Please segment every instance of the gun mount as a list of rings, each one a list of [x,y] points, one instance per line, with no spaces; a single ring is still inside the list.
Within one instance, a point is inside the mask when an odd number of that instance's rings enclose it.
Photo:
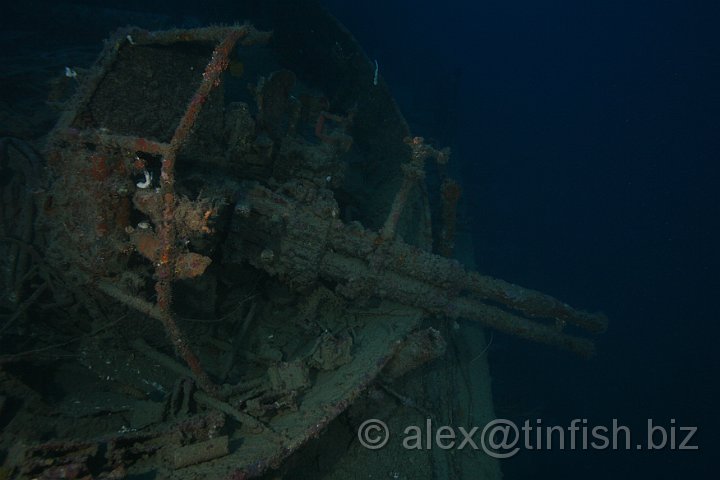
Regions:
[[[435,236],[444,257],[431,252],[433,237],[424,164],[433,158],[442,178],[449,154],[413,137],[384,85],[374,83],[372,66],[346,32],[333,23],[334,42],[312,39],[313,51],[291,31],[262,32],[249,25],[159,32],[128,28],[111,37],[93,70],[89,71],[47,142],[48,187],[37,202],[40,217],[35,240],[47,257],[42,261],[27,235],[9,235],[7,241],[17,258],[6,286],[22,296],[30,284],[42,286],[20,304],[0,332],[6,333],[36,303],[63,294],[75,309],[63,322],[84,333],[77,339],[79,363],[108,384],[103,393],[134,397],[133,411],[151,411],[114,434],[91,426],[78,403],[59,407],[101,440],[66,440],[78,435],[74,426],[58,433],[62,440],[36,443],[25,450],[18,467],[25,476],[84,475],[115,479],[159,461],[167,478],[249,478],[273,468],[319,433],[375,383],[386,384],[445,352],[442,333],[421,323],[425,316],[471,320],[509,334],[591,356],[593,341],[572,331],[602,332],[608,323],[603,315],[581,312],[550,296],[473,272],[451,259],[458,186],[446,177],[442,183],[443,230]],[[123,408],[107,406],[109,429],[127,420]],[[163,331],[185,366],[163,353]],[[26,387],[6,379],[8,395],[25,395]],[[27,207],[17,231],[26,231],[35,209]],[[29,358],[20,351],[0,358],[7,365]],[[119,323],[129,325],[122,334],[98,335]],[[161,330],[147,322],[147,316],[160,320]]]
[[[607,320],[601,315],[581,312],[547,295],[473,272],[467,272],[459,262],[438,256],[396,240],[385,240],[381,234],[363,228],[359,223],[345,224],[338,218],[339,209],[330,191],[324,189],[318,190],[301,181],[282,185],[277,193],[257,184],[242,195],[250,211],[235,214],[231,225],[229,261],[245,261],[278,277],[300,291],[313,291],[321,279],[336,285],[335,291],[354,301],[367,301],[373,298],[387,299],[443,317],[471,319],[506,333],[565,348],[585,356],[593,354],[593,343],[587,339],[563,333],[563,328],[567,323],[596,334],[605,330]],[[554,320],[551,324],[531,320],[534,316]]]

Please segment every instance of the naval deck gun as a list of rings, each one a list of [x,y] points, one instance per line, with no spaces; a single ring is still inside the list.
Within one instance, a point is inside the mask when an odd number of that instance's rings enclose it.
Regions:
[[[447,343],[438,329],[427,326],[426,318],[471,320],[493,329],[588,356],[594,353],[593,341],[580,333],[598,334],[608,326],[604,315],[582,312],[550,296],[466,269],[452,257],[459,186],[446,175],[449,154],[412,135],[388,90],[348,33],[335,24],[308,41],[292,30],[263,31],[248,25],[154,32],[133,28],[121,30],[109,39],[95,66],[83,74],[76,94],[48,138],[46,186],[37,201],[37,239],[46,257],[43,261],[19,239],[11,246],[28,269],[13,282],[20,293],[34,274],[48,284],[32,301],[62,289],[87,316],[91,336],[80,341],[80,363],[120,391],[148,404],[160,391],[169,398],[154,418],[137,420],[132,430],[94,440],[41,443],[27,448],[20,467],[25,475],[52,474],[72,468],[106,478],[143,466],[162,454],[167,478],[213,477],[249,478],[274,468],[316,436],[377,382],[392,393],[388,383],[443,355]],[[425,178],[430,163],[441,178],[442,230],[434,233]],[[96,338],[117,311],[128,328],[122,335]],[[25,357],[8,355],[1,360],[8,365]],[[161,347],[163,334],[170,340],[171,349]]]

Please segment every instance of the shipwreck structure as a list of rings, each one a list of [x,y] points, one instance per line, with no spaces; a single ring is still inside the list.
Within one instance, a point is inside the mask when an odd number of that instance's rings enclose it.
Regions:
[[[436,415],[393,388],[392,382],[445,353],[450,322],[456,318],[589,357],[594,343],[580,332],[595,334],[606,329],[606,317],[577,310],[545,294],[471,271],[452,258],[459,186],[444,173],[451,153],[412,135],[383,82],[347,32],[328,16],[317,14],[302,33],[284,25],[265,31],[248,25],[154,32],[130,27],[109,38],[95,67],[83,75],[77,92],[48,138],[43,155],[9,139],[2,146],[9,168],[32,173],[17,176],[19,183],[44,178],[27,202],[17,201],[14,226],[5,225],[4,245],[13,261],[5,278],[7,316],[0,327],[6,341],[43,302],[65,310],[57,321],[69,343],[14,350],[0,357],[4,369],[1,413],[9,417],[5,438],[21,438],[22,423],[32,415],[51,416],[54,411],[73,421],[53,433],[24,439],[19,450],[7,447],[6,470],[27,478],[117,478],[152,470],[164,478],[251,478],[280,467],[291,454],[322,434],[336,417],[376,390],[423,415]],[[64,395],[54,406],[21,381],[23,362],[33,363],[43,349],[70,350],[75,360],[54,373],[67,376],[90,374],[101,387]],[[429,192],[424,181],[429,165],[442,182],[441,192]],[[430,197],[436,193],[443,218],[430,219]],[[433,458],[435,473],[454,471],[448,460]],[[10,158],[39,159],[40,164],[11,165]],[[494,478],[493,467],[486,467],[486,478]]]

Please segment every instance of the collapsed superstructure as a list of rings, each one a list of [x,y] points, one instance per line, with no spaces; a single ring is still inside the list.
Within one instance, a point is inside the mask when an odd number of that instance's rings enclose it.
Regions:
[[[85,425],[100,440],[37,442],[26,449],[19,467],[25,476],[119,478],[131,471],[163,470],[163,478],[248,478],[274,467],[321,431],[372,386],[379,383],[392,393],[389,382],[444,354],[446,344],[441,332],[423,323],[423,317],[471,320],[503,332],[591,356],[594,343],[576,332],[600,333],[607,327],[604,316],[579,311],[552,297],[465,269],[452,255],[459,187],[443,173],[450,154],[412,136],[383,83],[374,79],[373,66],[351,42],[314,40],[317,51],[300,50],[292,33],[258,31],[250,25],[155,32],[126,28],[110,38],[96,66],[82,81],[78,93],[49,138],[46,152],[49,184],[38,205],[46,260],[39,267],[52,290],[63,287],[91,320],[86,328],[93,340],[82,340],[78,361],[111,386],[107,391],[137,400],[130,424],[111,436],[120,419],[109,420],[105,430]],[[441,178],[442,218],[434,236],[425,177],[429,163]],[[97,339],[113,315],[139,330]],[[78,427],[66,429],[65,438],[79,438]],[[167,348],[158,332],[167,334],[173,349]],[[106,409],[113,414],[124,411],[120,404]]]

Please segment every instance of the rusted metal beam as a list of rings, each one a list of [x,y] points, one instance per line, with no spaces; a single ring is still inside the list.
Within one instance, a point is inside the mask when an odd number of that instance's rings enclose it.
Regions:
[[[238,28],[229,30],[222,42],[216,47],[204,72],[202,81],[192,98],[172,137],[169,147],[162,159],[160,186],[163,203],[163,217],[158,230],[158,238],[160,242],[160,257],[156,265],[157,282],[155,286],[157,297],[157,304],[161,314],[161,320],[176,350],[189,366],[201,388],[211,394],[218,395],[218,388],[200,365],[200,361],[191,348],[187,339],[175,320],[172,310],[172,286],[177,258],[176,244],[175,209],[176,204],[175,191],[175,163],[179,151],[187,139],[196,120],[211,91],[220,84],[220,76],[229,63],[229,56],[237,41],[249,33],[249,28]]]

